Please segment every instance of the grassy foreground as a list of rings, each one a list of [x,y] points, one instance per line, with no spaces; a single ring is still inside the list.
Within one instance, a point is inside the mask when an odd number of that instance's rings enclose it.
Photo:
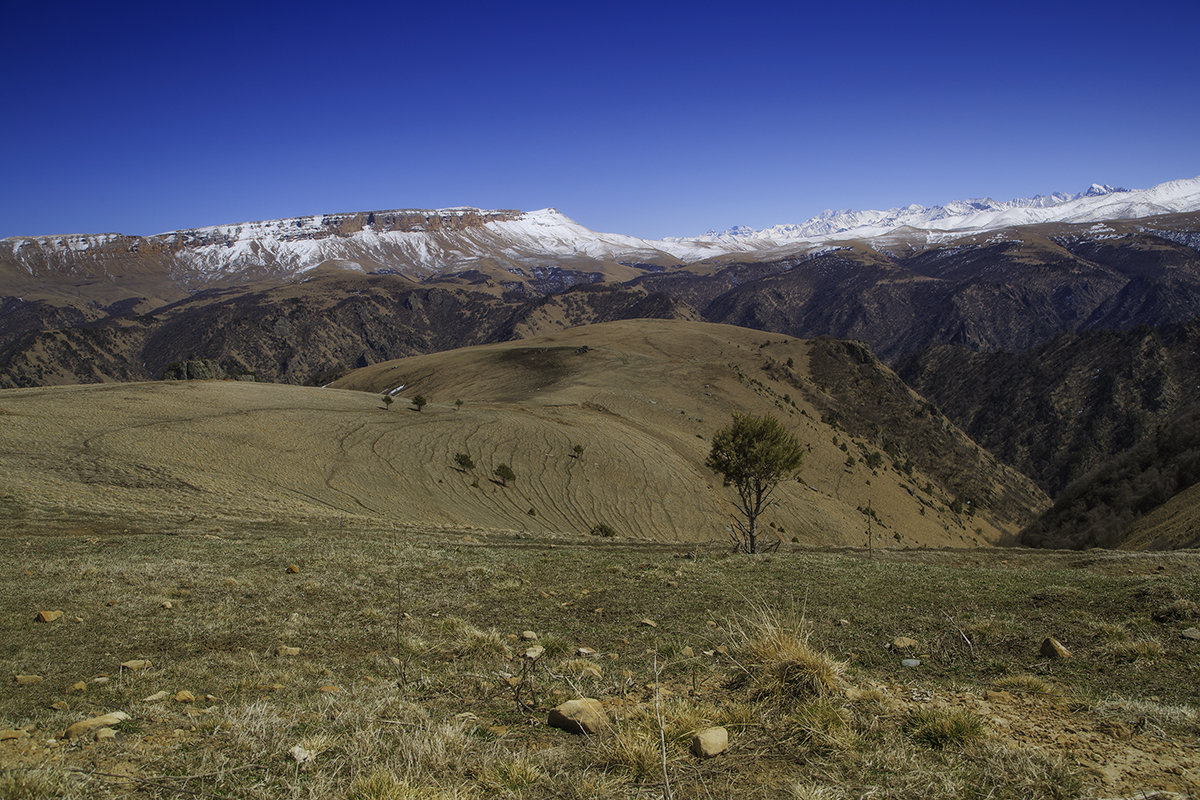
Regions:
[[[367,799],[522,797],[1062,798],[1131,796],[1142,789],[1200,793],[1200,645],[1180,633],[1199,624],[1200,562],[1196,554],[1037,553],[1011,550],[854,552],[801,550],[754,557],[620,540],[519,538],[475,531],[329,530],[300,525],[201,527],[194,524],[138,533],[11,527],[0,535],[0,660],[7,672],[0,699],[0,797],[342,797]],[[546,726],[548,708],[580,695],[601,699],[613,723],[597,736],[572,735]],[[72,722],[118,710],[129,714],[112,739],[63,738]],[[731,747],[716,758],[701,759],[688,752],[692,733],[711,724],[727,727]],[[1038,652],[1047,635],[1062,640],[1073,657],[1052,661]],[[56,622],[34,621],[45,609],[64,612]],[[545,651],[534,661],[523,656],[535,644]]]

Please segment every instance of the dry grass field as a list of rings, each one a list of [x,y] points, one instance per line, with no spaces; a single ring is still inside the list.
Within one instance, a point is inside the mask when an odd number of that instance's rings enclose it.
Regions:
[[[130,520],[138,534],[7,524],[0,580],[0,661],[8,674],[0,696],[0,797],[472,798],[505,797],[1075,798],[1135,796],[1139,790],[1200,791],[1200,643],[1182,638],[1200,599],[1196,554],[1063,554],[1002,550],[852,552],[832,550],[732,557],[721,547],[522,537],[473,531],[190,524],[152,532],[147,520]],[[601,700],[612,725],[592,737],[547,727],[547,709],[579,695]],[[128,714],[111,739],[63,738],[68,725],[117,710]],[[687,749],[694,731],[716,724],[730,732],[728,752],[700,760]],[[1038,652],[1044,636],[1060,638],[1073,656],[1055,661]],[[45,609],[64,613],[53,623],[34,620]],[[40,683],[17,684],[16,675],[41,677]],[[535,661],[523,657],[535,644],[544,651]]]
[[[952,545],[999,542],[1016,520],[952,511],[950,495],[920,470],[906,470],[827,420],[805,396],[809,343],[739,329],[639,321],[371,366],[326,389],[209,381],[0,391],[0,798],[602,798],[1017,798],[1132,797],[1141,791],[1200,792],[1200,643],[1182,635],[1200,624],[1200,561],[1195,553],[1053,553]],[[799,481],[784,485],[767,523],[783,544],[774,555],[732,556],[725,542],[729,493],[702,465],[711,435],[736,409],[779,414],[809,447]],[[549,709],[578,696],[599,699],[610,722],[593,735],[575,735],[547,725]],[[691,753],[692,734],[715,725],[727,729],[729,749],[710,759]],[[873,559],[864,552],[862,506],[870,503],[883,527]],[[85,734],[66,735],[75,722],[121,712]],[[1043,655],[1045,637],[1060,639],[1070,658]],[[498,463],[510,464],[517,478],[503,486],[491,476]],[[470,454],[475,470],[456,469],[457,452]],[[388,409],[379,393],[406,384]],[[616,535],[590,535],[602,523]]]

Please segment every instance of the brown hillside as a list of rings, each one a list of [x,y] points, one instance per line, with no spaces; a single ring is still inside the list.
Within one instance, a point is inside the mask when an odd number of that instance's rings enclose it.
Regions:
[[[318,526],[355,524],[355,520],[544,533],[580,533],[605,523],[622,536],[689,541],[723,539],[730,512],[729,492],[703,465],[710,435],[737,410],[781,415],[809,448],[800,481],[783,486],[766,522],[784,538],[803,542],[863,545],[867,502],[879,517],[874,529],[888,545],[939,545],[997,542],[1026,522],[1030,513],[978,507],[973,516],[950,511],[955,495],[919,467],[908,474],[879,453],[869,441],[822,423],[817,407],[762,368],[791,358],[798,376],[806,374],[811,343],[756,332],[709,324],[639,320],[573,329],[541,338],[417,357],[358,370],[329,389],[212,381],[7,390],[0,393],[0,469],[6,477],[3,501],[7,514],[32,519],[110,515],[238,521],[302,519]],[[1001,484],[1020,485],[1022,478],[980,455],[975,465]],[[498,463],[509,463],[518,477],[505,488],[489,478]],[[455,470],[453,455],[468,452],[477,464],[473,475]],[[407,384],[389,411],[376,392]],[[419,392],[431,401],[419,414],[406,401]]]

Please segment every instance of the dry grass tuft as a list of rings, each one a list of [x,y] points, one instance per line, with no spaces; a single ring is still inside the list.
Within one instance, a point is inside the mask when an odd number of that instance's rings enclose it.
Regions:
[[[915,742],[937,749],[962,746],[977,740],[983,736],[983,725],[981,719],[968,711],[960,709],[920,708],[910,713],[905,719],[902,726],[907,736]]]
[[[781,737],[783,741],[792,742],[814,750],[825,752],[841,752],[853,749],[858,741],[858,736],[853,727],[853,719],[848,710],[827,700],[817,700],[802,705],[785,718]]]
[[[347,796],[347,800],[456,800],[464,796],[458,791],[414,786],[385,770],[379,770],[367,776],[356,779],[353,783]]]
[[[728,629],[735,640],[740,670],[734,681],[735,686],[745,686],[753,699],[772,697],[799,700],[815,697],[824,698],[842,695],[846,689],[845,673],[846,665],[813,648],[810,644],[811,631],[807,627],[803,613],[794,608],[778,609],[758,602],[752,605],[747,615],[730,623]]]
[[[521,754],[493,759],[478,773],[477,780],[487,796],[522,797],[547,783],[549,777],[529,756]]]
[[[1153,659],[1161,657],[1164,649],[1159,641],[1151,639],[1139,639],[1113,642],[1106,647],[1106,651],[1120,662],[1133,662],[1145,659]]]
[[[610,737],[603,740],[597,756],[597,764],[603,768],[627,773],[629,778],[638,784],[661,777],[661,753],[658,735],[645,728],[629,726],[617,726]]]
[[[994,684],[998,689],[1011,690],[1035,694],[1051,694],[1054,690],[1053,685],[1039,676],[1021,674],[1001,677],[996,680]]]

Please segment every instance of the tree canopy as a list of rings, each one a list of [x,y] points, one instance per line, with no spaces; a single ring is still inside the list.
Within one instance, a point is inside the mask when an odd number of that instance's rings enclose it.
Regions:
[[[802,462],[803,447],[778,419],[771,416],[760,417],[734,413],[732,422],[715,434],[706,466],[723,476],[725,484],[734,487],[738,495],[738,507],[746,522],[738,522],[739,535],[735,537],[738,549],[751,553],[758,552],[757,519],[772,502],[771,495],[778,484],[796,472]]]

